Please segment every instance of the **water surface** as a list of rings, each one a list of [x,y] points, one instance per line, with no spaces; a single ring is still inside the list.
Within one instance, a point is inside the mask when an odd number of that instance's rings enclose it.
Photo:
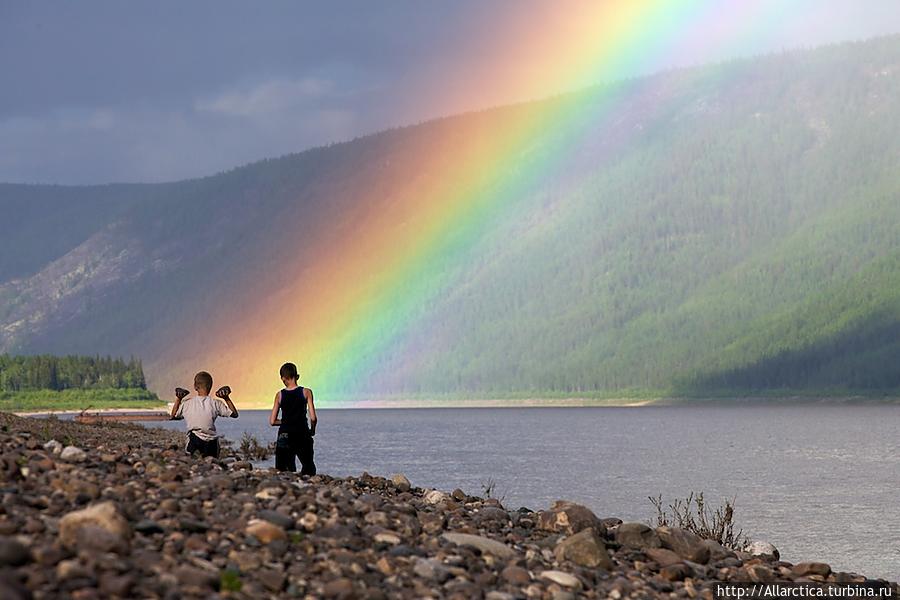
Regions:
[[[774,543],[788,561],[814,560],[828,562],[834,569],[860,572],[870,576],[900,579],[900,513],[897,509],[896,486],[900,480],[900,443],[897,436],[900,406],[748,406],[744,405],[619,408],[426,409],[320,410],[315,459],[320,472],[336,476],[405,473],[414,485],[449,490],[457,487],[481,496],[482,486],[493,479],[506,507],[540,509],[563,497],[590,506],[599,516],[646,521],[656,514],[647,496],[662,494],[664,499],[684,498],[692,491],[704,491],[708,501],[736,497],[736,523],[754,538]],[[218,419],[218,428],[227,438],[238,441],[245,430],[262,441],[274,441],[275,429],[268,426],[268,411],[242,411],[240,419]],[[162,427],[183,427],[181,422],[162,423]]]

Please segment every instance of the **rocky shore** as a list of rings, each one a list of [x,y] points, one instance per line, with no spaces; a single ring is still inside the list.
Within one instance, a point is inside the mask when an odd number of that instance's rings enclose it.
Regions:
[[[0,414],[0,493],[0,598],[280,598],[485,598],[489,600],[595,598],[713,598],[712,582],[866,582],[865,576],[834,571],[826,563],[790,563],[779,560],[776,549],[761,543],[751,552],[734,552],[682,530],[620,521],[562,500],[544,511],[510,510],[494,499],[414,487],[403,475],[336,478],[320,475],[307,479],[257,468],[235,458],[196,460],[184,455],[182,434],[123,424],[86,425]]]

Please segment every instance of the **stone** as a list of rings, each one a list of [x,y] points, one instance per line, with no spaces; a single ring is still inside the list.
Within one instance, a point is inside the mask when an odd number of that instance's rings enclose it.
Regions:
[[[446,540],[457,545],[471,547],[479,550],[484,554],[490,554],[504,560],[510,559],[515,556],[515,552],[503,543],[484,537],[470,534],[458,533],[444,533],[441,537]]]
[[[807,577],[811,575],[816,575],[827,578],[831,573],[831,568],[829,564],[818,562],[802,562],[793,566],[791,570],[792,574],[798,577]]]
[[[434,505],[439,504],[447,500],[448,498],[447,494],[438,490],[431,490],[425,494],[424,498],[427,503]]]
[[[504,509],[492,506],[488,506],[481,509],[476,515],[476,520],[479,524],[488,523],[506,523],[509,519],[509,513]]]
[[[260,570],[255,573],[256,578],[270,591],[276,593],[280,592],[283,590],[286,580],[285,574],[280,570],[266,568]]]
[[[662,545],[660,539],[655,530],[643,523],[635,522],[619,524],[615,530],[615,541],[619,544],[626,547],[635,549],[658,548]]]
[[[106,573],[100,577],[99,584],[99,588],[104,597],[114,597],[125,598],[131,596],[131,592],[135,584],[135,576],[128,574],[118,576],[111,573]]]
[[[752,564],[744,567],[744,569],[751,581],[759,583],[767,583],[775,580],[775,575],[771,569],[762,564]]]
[[[682,581],[692,575],[692,571],[690,567],[682,562],[680,563],[672,564],[665,567],[660,571],[660,577],[668,581]]]
[[[180,585],[188,588],[201,589],[211,589],[217,587],[220,581],[218,574],[207,570],[191,566],[183,565],[176,568],[174,572],[175,577]]]
[[[155,521],[148,519],[144,519],[135,524],[134,530],[145,535],[150,535],[158,533],[163,533],[164,529]]]
[[[343,577],[327,582],[324,586],[322,592],[323,597],[328,598],[347,598],[353,595],[354,592],[353,583],[350,579]]]
[[[43,448],[53,454],[58,455],[62,452],[63,446],[60,442],[54,439],[51,439],[43,445]]]
[[[32,556],[27,547],[16,539],[11,537],[0,537],[0,567],[10,566],[17,567],[26,564],[32,560]]]
[[[75,446],[67,446],[61,451],[60,456],[61,459],[68,462],[84,462],[88,456],[85,451]]]
[[[743,551],[752,556],[770,556],[777,560],[780,559],[780,554],[776,547],[770,543],[763,541],[756,541],[746,546]]]
[[[736,556],[734,552],[726,548],[714,540],[707,539],[702,542],[708,547],[710,554],[709,562],[716,562]]]
[[[455,488],[451,494],[451,497],[455,500],[459,502],[464,502],[467,498],[467,494],[459,488]]]
[[[508,583],[514,585],[521,586],[530,583],[531,577],[527,570],[518,566],[510,565],[503,569],[500,576]]]
[[[542,572],[539,577],[542,579],[555,583],[561,586],[576,589],[581,588],[581,581],[574,576],[566,572],[555,570],[548,570]]]
[[[183,531],[191,533],[204,533],[210,529],[210,525],[204,521],[190,518],[183,518],[178,520],[179,528]]]
[[[401,543],[402,539],[396,533],[388,531],[378,532],[374,537],[374,541],[378,543],[382,543],[392,545],[397,545]]]
[[[649,548],[643,551],[647,556],[650,559],[657,563],[661,568],[683,562],[683,559],[677,554],[671,550],[660,548]]]
[[[605,534],[605,529],[600,521],[590,509],[574,503],[560,500],[555,502],[550,509],[539,514],[539,527],[544,530],[571,535],[591,527],[600,534]]]
[[[56,567],[56,576],[59,580],[64,581],[72,579],[84,579],[89,577],[89,573],[85,567],[76,559],[72,559],[70,560],[63,560],[58,563]]]
[[[565,538],[557,544],[554,553],[558,561],[568,560],[582,566],[592,568],[600,568],[611,572],[614,567],[607,551],[605,544],[597,535],[593,528],[587,528],[571,536]]]
[[[290,529],[294,527],[294,519],[277,511],[267,510],[263,510],[258,513],[259,518],[276,525],[286,530]]]
[[[684,559],[700,564],[704,564],[708,562],[710,554],[710,550],[703,542],[702,538],[687,530],[665,526],[660,526],[656,530],[663,547],[671,550],[675,552]]]
[[[280,487],[268,487],[261,490],[255,494],[255,498],[263,500],[276,500],[282,496],[284,492]]]
[[[71,512],[63,516],[59,523],[59,537],[62,544],[71,550],[95,550],[103,552],[116,552],[123,553],[128,551],[132,534],[130,526],[115,504],[109,501],[92,505],[84,509]]]
[[[406,492],[410,491],[411,487],[411,483],[405,475],[401,474],[395,474],[391,476],[391,480],[394,485],[398,491],[402,492]]]
[[[288,536],[283,528],[264,520],[252,519],[246,526],[245,533],[258,539],[261,543],[266,544],[276,540],[287,540]]]

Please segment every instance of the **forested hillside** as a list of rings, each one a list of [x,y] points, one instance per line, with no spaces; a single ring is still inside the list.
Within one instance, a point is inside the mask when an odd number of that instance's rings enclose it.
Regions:
[[[427,304],[396,306],[396,323],[415,323],[402,332],[384,331],[399,343],[365,348],[367,372],[328,393],[515,395],[698,395],[764,393],[900,393],[900,39],[893,37],[715,65],[614,84],[601,97],[624,108],[601,118],[572,119],[569,128],[584,130],[575,147],[516,196],[514,210],[485,214],[485,226],[464,240],[466,260],[438,265]],[[0,185],[0,286],[0,352],[134,354],[144,358],[151,389],[169,388],[197,370],[194,358],[241,347],[227,325],[253,312],[262,298],[286,291],[285,268],[302,275],[328,232],[344,232],[348,244],[373,194],[400,195],[410,183],[432,176],[424,152],[443,146],[451,155],[465,139],[492,137],[492,130],[555,103],[581,105],[577,95],[434,121],[259,163],[203,179],[166,184],[75,187]],[[510,168],[527,178],[559,152],[561,130],[537,130]],[[243,355],[227,373],[238,379],[249,368]],[[327,282],[305,282],[303,293],[316,294]]]

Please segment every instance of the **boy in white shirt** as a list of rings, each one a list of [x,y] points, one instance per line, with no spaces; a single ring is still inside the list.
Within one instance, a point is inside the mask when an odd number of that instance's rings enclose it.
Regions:
[[[186,449],[187,453],[199,452],[203,456],[210,456],[218,458],[220,449],[219,442],[219,435],[216,431],[215,421],[219,416],[237,418],[238,412],[230,397],[231,388],[225,385],[217,390],[216,395],[220,400],[209,396],[213,381],[209,372],[202,371],[195,375],[194,386],[198,395],[185,399],[189,393],[186,389],[176,388],[176,400],[171,411],[171,420],[185,419],[188,433],[188,439]]]

